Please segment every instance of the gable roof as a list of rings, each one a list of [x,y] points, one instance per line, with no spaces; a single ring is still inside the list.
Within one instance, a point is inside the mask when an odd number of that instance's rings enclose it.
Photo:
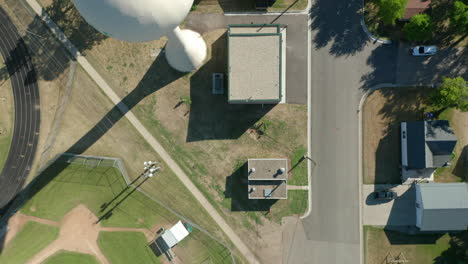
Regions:
[[[438,231],[461,230],[465,230],[468,226],[468,183],[427,183],[425,184],[417,184],[416,190],[421,194],[422,217],[420,229],[424,231]]]
[[[443,166],[446,162],[450,161],[453,150],[457,142],[457,139],[447,120],[436,120],[432,121],[425,121],[407,122],[408,162],[408,167],[413,169],[434,168]]]

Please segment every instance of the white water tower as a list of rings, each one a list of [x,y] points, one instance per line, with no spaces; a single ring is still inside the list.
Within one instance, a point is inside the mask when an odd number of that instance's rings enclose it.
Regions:
[[[189,72],[194,70],[201,66],[206,57],[207,49],[206,45],[200,34],[190,30],[180,29],[179,25],[184,19],[190,10],[193,0],[73,0],[76,7],[88,23],[106,35],[122,40],[132,42],[143,42],[158,39],[163,36],[167,36],[169,40],[166,49],[166,56],[167,60],[172,67],[182,72]]]

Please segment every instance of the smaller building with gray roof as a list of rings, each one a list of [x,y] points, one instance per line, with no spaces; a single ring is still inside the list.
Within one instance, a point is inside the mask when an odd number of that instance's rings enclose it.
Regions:
[[[457,231],[466,230],[468,227],[468,183],[425,183],[423,184],[416,184],[416,226],[422,231]]]
[[[436,120],[432,121],[427,121],[405,122],[401,122],[401,142],[402,146],[401,150],[402,160],[402,166],[407,169],[418,169],[436,168],[441,167],[451,160],[451,156],[457,141],[457,139],[447,120]]]
[[[248,159],[248,195],[249,199],[287,199],[287,190],[288,168],[288,159]]]

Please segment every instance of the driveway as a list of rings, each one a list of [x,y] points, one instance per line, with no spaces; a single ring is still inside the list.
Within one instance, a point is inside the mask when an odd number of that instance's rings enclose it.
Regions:
[[[412,56],[410,51],[411,45],[402,43],[399,46],[398,57],[397,76],[396,80],[398,84],[418,85],[431,84],[439,84],[443,76],[448,76],[452,77],[461,76],[468,80],[468,51],[464,48],[448,48],[440,49],[435,56],[422,56],[420,57]]]
[[[415,188],[410,185],[363,185],[362,190],[363,218],[363,225],[388,226],[414,226],[416,222],[415,193]],[[396,192],[398,197],[396,199],[389,201],[376,200],[373,196],[373,192],[379,190],[383,190],[386,189],[390,189]]]

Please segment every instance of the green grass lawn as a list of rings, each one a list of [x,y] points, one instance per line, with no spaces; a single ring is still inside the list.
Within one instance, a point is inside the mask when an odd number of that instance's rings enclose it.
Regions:
[[[98,264],[100,263],[95,257],[90,255],[73,252],[65,251],[60,251],[60,252],[50,257],[43,262],[43,264]]]
[[[176,254],[181,261],[188,264],[209,263],[223,264],[232,263],[232,261],[229,250],[220,244],[214,241],[209,237],[205,234],[195,229],[189,236],[190,239],[185,239],[178,243],[174,249]]]
[[[457,254],[463,251],[463,245],[468,245],[466,232],[457,234],[427,235],[409,235],[393,231],[386,231],[381,228],[366,226],[364,228],[365,254],[366,264],[385,263],[385,259],[388,254],[392,254],[395,257],[401,253],[403,253],[409,263],[461,263],[465,263]],[[462,245],[456,249],[455,244]]]
[[[88,168],[82,165],[76,164],[65,164],[62,162],[56,162],[52,166],[45,170],[32,188],[34,194],[21,210],[25,214],[53,220],[60,221],[65,214],[79,204],[84,204],[98,217],[102,216],[104,212],[100,212],[102,205],[112,200],[126,186],[123,177],[117,169],[110,167],[104,167]],[[156,223],[167,222],[171,222],[177,220],[174,216],[139,192],[134,192],[123,201],[113,212],[111,217],[102,221],[101,224],[106,226],[121,227],[150,227]],[[107,207],[105,212],[111,208],[134,189],[131,188],[126,191],[113,203]],[[43,188],[39,187],[46,184]]]
[[[466,141],[462,134],[466,131],[462,125],[464,122],[461,116],[465,114],[452,108],[448,108],[438,115],[438,119],[443,120],[448,120],[451,126],[455,133],[458,137],[458,141],[453,153],[451,161],[451,166],[445,167],[437,168],[434,174],[434,178],[436,182],[459,182],[468,181],[468,177],[465,176],[463,171],[466,170],[467,164],[463,164],[463,160],[466,154],[461,152],[463,152],[463,148],[468,142],[464,142]]]
[[[44,248],[58,237],[59,229],[56,227],[46,225],[34,222],[27,222],[24,226],[7,246],[0,254],[0,263],[9,264],[24,264],[29,259]]]
[[[146,264],[155,263],[161,263],[147,244],[145,236],[141,233],[133,232],[101,232],[98,238],[98,244],[103,252],[112,264],[144,263]]]
[[[0,172],[1,172],[8,156],[12,138],[14,126],[14,108],[12,96],[11,86],[11,82],[8,78],[8,73],[2,57],[0,55],[0,95],[3,94],[7,95],[4,102],[0,102],[0,110],[1,114],[0,119],[0,130],[3,130],[2,134],[0,134]],[[0,97],[4,97],[3,95]]]
[[[300,215],[304,214],[307,208],[308,200],[308,191],[304,190],[288,190],[288,200],[280,200],[276,203],[271,212],[271,217],[275,222],[280,222],[282,217],[293,215]]]
[[[292,167],[290,169],[292,174],[292,178],[288,181],[288,184],[293,185],[307,185],[308,183],[307,160],[303,158],[307,153],[307,149],[304,147],[299,147],[299,148],[295,150],[293,155],[291,158],[291,165]]]

